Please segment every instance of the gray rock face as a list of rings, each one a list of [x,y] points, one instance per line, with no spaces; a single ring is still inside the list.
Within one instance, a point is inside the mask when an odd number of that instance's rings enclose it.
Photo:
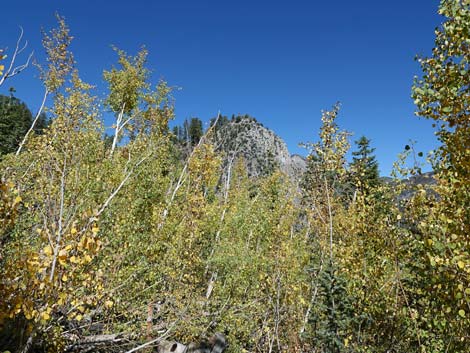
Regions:
[[[289,162],[286,167],[287,171],[288,174],[292,177],[296,179],[296,181],[300,181],[300,179],[306,170],[307,164],[306,158],[297,154],[292,154]]]
[[[253,118],[246,116],[234,118],[215,129],[215,145],[217,149],[225,154],[226,161],[232,158],[236,159],[242,157],[245,161],[249,176],[260,176],[268,174],[276,167],[296,180],[299,179],[306,167],[306,162],[304,158],[298,155],[292,155],[290,154],[284,141],[272,131],[262,125]]]

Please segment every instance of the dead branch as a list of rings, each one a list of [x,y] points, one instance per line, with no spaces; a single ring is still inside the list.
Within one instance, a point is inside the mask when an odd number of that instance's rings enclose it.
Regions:
[[[25,41],[24,45],[20,48],[20,47],[24,32],[22,27],[20,25],[20,34],[17,41],[16,46],[14,51],[8,68],[5,72],[0,78],[0,87],[4,83],[6,79],[11,78],[15,76],[28,67],[30,62],[34,52],[31,52],[27,59],[25,63],[15,66],[15,63],[18,55],[22,53],[26,48],[29,42]]]
[[[68,339],[76,340],[65,348],[65,352],[94,351],[98,346],[102,348],[102,347],[110,345],[114,345],[122,343],[127,343],[130,341],[121,334],[103,334],[101,335],[87,336],[82,338],[78,340],[73,336]]]

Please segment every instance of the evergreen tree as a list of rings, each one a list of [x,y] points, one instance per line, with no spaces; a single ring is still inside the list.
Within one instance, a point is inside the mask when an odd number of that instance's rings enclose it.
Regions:
[[[113,136],[106,133],[105,132],[103,139],[104,145],[106,150],[110,150],[112,146],[113,140]]]
[[[261,176],[270,176],[275,170],[279,168],[279,163],[275,158],[274,152],[271,150],[267,152],[267,154],[266,158],[263,162],[261,170]]]
[[[351,164],[351,170],[354,176],[353,175],[354,182],[357,187],[361,187],[361,189],[367,188],[375,186],[379,183],[379,172],[378,163],[373,153],[376,149],[370,147],[371,140],[363,136],[360,139],[355,141],[357,150],[352,152],[353,157],[353,161]]]
[[[339,273],[337,265],[333,261],[328,261],[325,265],[325,269],[320,272],[318,287],[318,304],[310,315],[308,319],[309,324],[314,328],[313,334],[311,336],[313,346],[320,348],[322,352],[338,353],[348,351],[348,334],[353,326],[359,321],[359,317],[354,315],[353,298],[347,293],[347,281]]]
[[[177,126],[174,126],[172,130],[173,136],[173,141],[176,143],[180,142],[179,141],[180,127],[176,125]]]
[[[188,145],[190,140],[189,137],[189,123],[187,119],[185,119],[185,120],[182,127],[181,132],[182,138],[181,140],[183,144]]]
[[[214,128],[215,131],[214,132],[220,131],[221,127],[222,128],[230,121],[227,116],[221,115],[219,115],[219,118],[215,117],[211,119],[210,120],[210,126],[213,126],[216,122],[217,120],[217,124]]]
[[[9,96],[0,95],[0,156],[6,154],[16,151],[19,144],[32,124],[33,117],[31,112],[26,105],[12,94]],[[47,126],[47,120],[44,113],[40,115],[33,131],[40,132]]]
[[[191,119],[189,123],[189,127],[188,130],[189,140],[192,146],[194,146],[198,144],[203,134],[203,128],[202,121],[198,118],[196,117]]]

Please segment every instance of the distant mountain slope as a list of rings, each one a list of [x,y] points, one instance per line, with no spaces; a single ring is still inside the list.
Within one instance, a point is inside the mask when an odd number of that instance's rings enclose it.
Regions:
[[[408,178],[398,181],[398,184],[405,185],[405,188],[399,196],[399,200],[408,200],[412,198],[415,194],[417,189],[416,189],[418,185],[423,185],[426,191],[435,195],[437,194],[432,189],[437,183],[435,172],[425,172],[425,173],[413,175]],[[392,185],[396,185],[397,181],[390,177],[381,177],[381,182]]]

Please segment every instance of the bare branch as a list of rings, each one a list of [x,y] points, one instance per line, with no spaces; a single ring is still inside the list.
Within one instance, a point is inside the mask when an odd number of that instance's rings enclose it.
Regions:
[[[177,321],[175,321],[167,330],[164,334],[157,338],[153,340],[149,341],[145,343],[126,352],[124,353],[132,353],[140,350],[156,343],[158,343],[165,339],[170,333],[173,327],[176,325]]]
[[[48,89],[46,88],[41,105],[29,129],[25,135],[16,152],[15,155],[18,156],[27,140],[28,137],[31,132],[34,128],[44,108],[47,97],[49,93]]]
[[[168,189],[167,194],[168,195],[171,193],[171,196],[168,202],[167,206],[164,210],[162,214],[162,219],[157,228],[160,230],[164,224],[170,208],[175,198],[178,191],[183,184],[186,179],[186,172],[188,168],[189,163],[192,159],[196,150],[203,144],[216,125],[220,117],[220,111],[219,111],[216,119],[213,125],[211,125],[204,135],[201,138],[198,143],[191,152],[179,176],[178,181],[173,190],[173,192],[171,192],[171,189]]]
[[[121,189],[127,181],[132,175],[135,169],[143,163],[148,157],[149,156],[146,156],[139,161],[126,175],[119,185],[103,204],[99,211],[95,214],[95,218],[99,217],[104,210],[109,206],[109,204]]]
[[[26,68],[28,67],[30,62],[33,55],[33,52],[28,56],[27,61],[23,64],[16,66],[15,65],[16,60],[18,55],[22,53],[26,48],[28,46],[28,42],[26,40],[24,45],[20,49],[20,47],[24,32],[22,27],[20,25],[20,34],[16,43],[16,46],[11,58],[10,63],[8,68],[0,79],[0,87],[4,83],[6,79],[10,78],[18,74]]]
[[[217,231],[215,238],[214,245],[212,248],[208,259],[212,258],[215,252],[215,246],[219,242],[220,236],[226,213],[227,209],[227,205],[230,186],[231,178],[231,172],[232,166],[235,156],[232,156],[229,162],[224,188],[224,207],[221,215],[219,228]],[[214,270],[211,275],[206,292],[206,299],[209,299],[214,287],[215,282],[218,276],[218,270]],[[207,263],[205,271],[206,275],[209,270],[209,263]]]
[[[329,193],[329,188],[328,183],[326,177],[324,178],[325,186],[325,191],[327,199],[328,212],[329,222],[329,235],[330,255],[330,261],[332,261],[333,257],[333,221],[332,206]]]
[[[28,67],[32,57],[33,57],[34,51],[32,51],[29,55],[27,61],[23,64],[16,66],[8,76],[8,78],[10,78],[18,74]]]
[[[60,204],[58,224],[58,233],[55,244],[54,249],[54,253],[51,270],[50,276],[50,280],[52,283],[55,270],[57,259],[59,253],[60,243],[61,240],[63,227],[62,228],[63,222],[64,203],[65,195],[65,177],[67,165],[67,158],[64,161],[61,178],[60,193]]]

